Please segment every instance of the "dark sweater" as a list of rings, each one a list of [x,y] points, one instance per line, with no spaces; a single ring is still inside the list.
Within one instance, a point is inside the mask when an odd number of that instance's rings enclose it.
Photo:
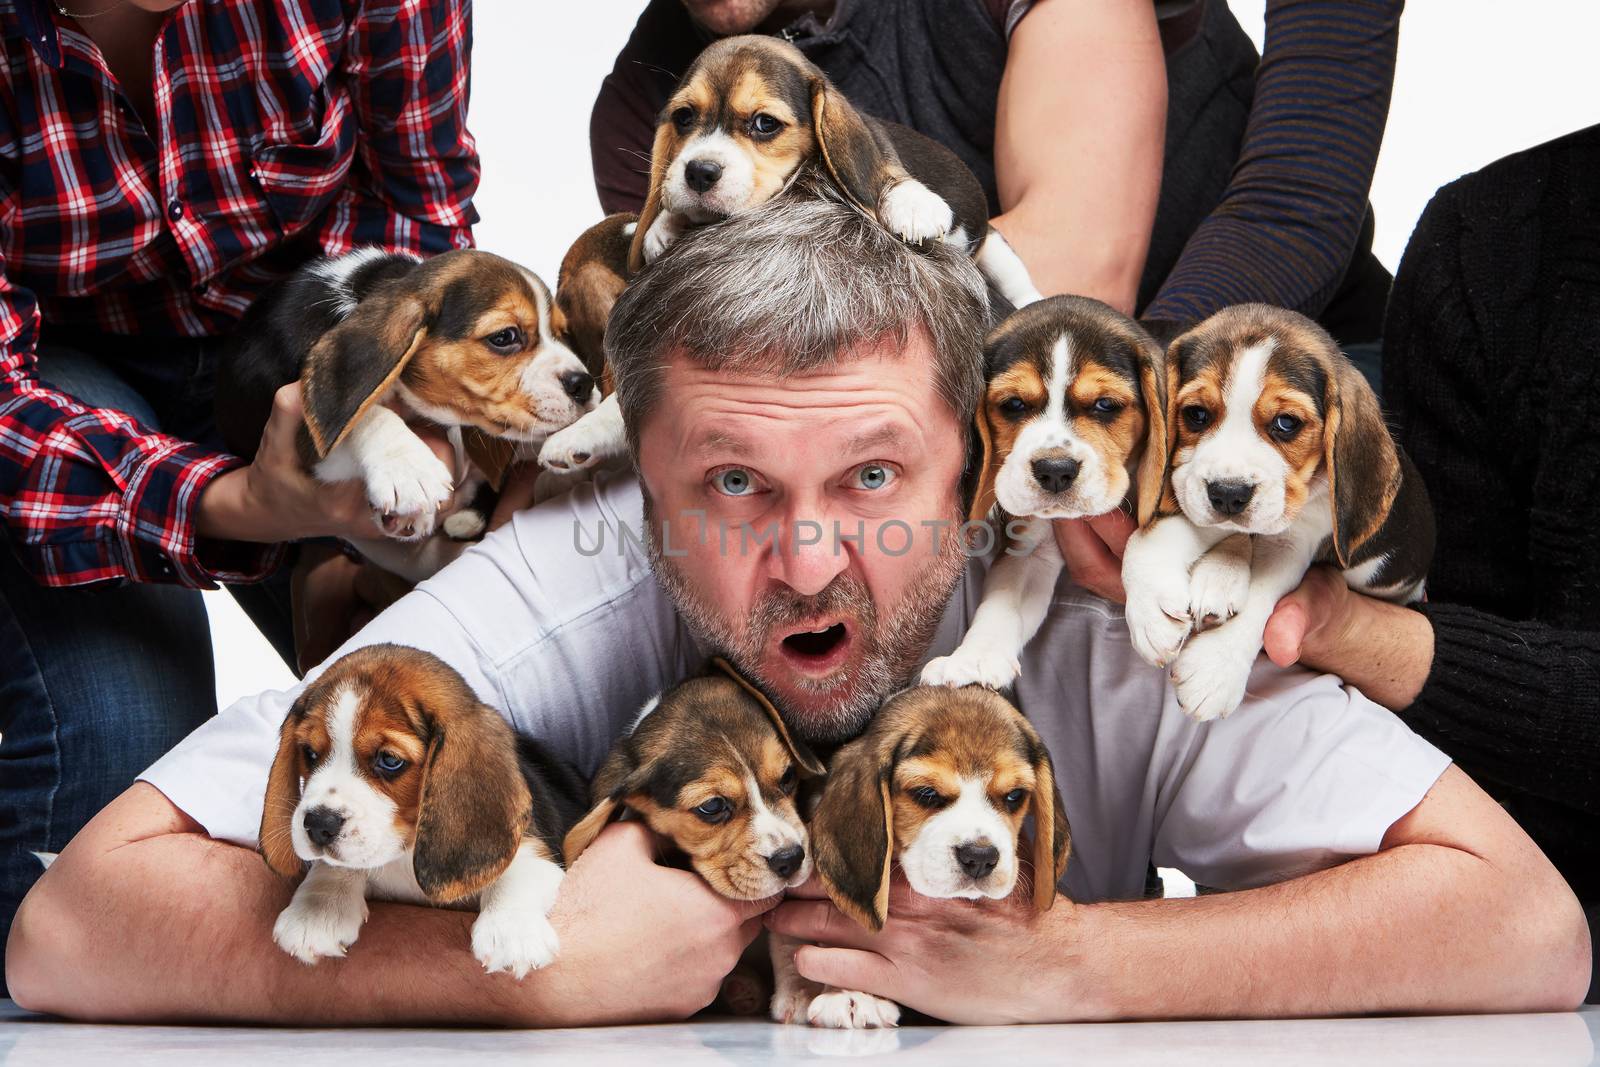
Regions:
[[[1504,803],[1592,909],[1600,899],[1600,125],[1496,162],[1441,189],[1426,209],[1397,272],[1385,331],[1384,395],[1404,446],[1424,477],[1437,514],[1438,542],[1424,612],[1433,625],[1437,652],[1427,684],[1403,717]]]

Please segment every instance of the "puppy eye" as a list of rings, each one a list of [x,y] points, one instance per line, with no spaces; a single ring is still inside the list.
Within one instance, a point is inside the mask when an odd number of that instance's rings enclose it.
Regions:
[[[771,137],[783,128],[784,123],[769,114],[763,113],[757,113],[750,121],[749,129],[752,134],[762,137]]]
[[[1090,406],[1093,412],[1099,414],[1114,414],[1121,411],[1123,407],[1122,403],[1110,397],[1100,397]]]
[[[1183,408],[1181,414],[1185,426],[1192,432],[1198,432],[1207,426],[1211,420],[1211,414],[1206,407],[1198,405],[1190,405]]]
[[[755,490],[755,478],[751,472],[743,468],[728,468],[712,474],[712,484],[722,494],[733,497],[742,497],[752,495]]]
[[[998,405],[999,411],[1006,416],[1015,418],[1025,414],[1028,409],[1027,403],[1018,397],[1009,397]]]
[[[518,351],[523,347],[523,333],[519,327],[511,326],[495,332],[484,339],[490,347],[503,354]]]
[[[1026,799],[1028,794],[1024,789],[1018,788],[1009,792],[1003,797],[1003,801],[1009,811],[1017,811]]]
[[[797,773],[794,767],[790,766],[785,772],[780,780],[779,785],[783,793],[787,795],[793,792],[797,783]]]
[[[1303,421],[1295,416],[1287,414],[1279,414],[1269,422],[1268,428],[1273,437],[1281,441],[1287,441],[1293,438],[1303,425]]]
[[[878,490],[893,482],[895,476],[893,471],[881,464],[874,463],[862,466],[855,471],[855,487],[867,490]]]
[[[318,754],[312,746],[308,745],[302,745],[302,753],[308,765],[314,764],[318,758]]]
[[[725,798],[718,796],[709,799],[693,809],[693,813],[705,822],[715,825],[724,822],[732,815],[732,804]]]
[[[934,808],[943,806],[944,798],[933,788],[926,785],[909,790],[909,794],[914,801],[925,808]]]
[[[693,108],[685,106],[677,109],[671,114],[671,120],[676,128],[681,132],[687,131],[694,123],[696,114]]]
[[[382,751],[374,758],[373,767],[381,774],[388,776],[396,775],[407,766],[407,761],[386,751]]]

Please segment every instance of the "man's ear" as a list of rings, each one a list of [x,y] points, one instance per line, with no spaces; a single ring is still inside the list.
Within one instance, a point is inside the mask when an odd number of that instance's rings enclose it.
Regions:
[[[812,83],[812,117],[814,133],[823,162],[836,187],[855,205],[876,218],[881,194],[891,183],[891,161],[878,144],[866,122],[844,96],[824,77],[819,76]]]
[[[645,237],[662,210],[662,187],[668,168],[672,161],[669,154],[675,142],[670,132],[670,122],[663,117],[657,128],[652,147],[650,183],[645,203],[640,213],[630,246],[627,261],[627,270],[630,277],[645,266],[644,253]]]
[[[740,686],[762,707],[797,766],[802,777],[820,777],[828,772],[807,746],[793,738],[781,715],[767,697],[752,683],[741,675],[728,661],[721,657],[713,657],[711,664]]]
[[[1136,522],[1142,528],[1155,517],[1165,485],[1169,465],[1170,449],[1167,372],[1165,354],[1151,337],[1139,338],[1139,375],[1141,399],[1145,410],[1146,430],[1142,456],[1137,470],[1136,507]]]
[[[479,704],[469,708],[434,709],[424,712],[430,731],[413,853],[414,876],[427,898],[436,903],[448,903],[476,893],[497,878],[513,860],[532,819],[532,798],[518,762],[513,735],[504,720],[492,708]]]
[[[981,397],[974,416],[974,425],[979,445],[978,466],[978,478],[968,517],[971,522],[984,522],[997,505],[996,489],[997,469],[1003,458],[996,456],[987,415],[987,390]]]
[[[861,738],[841,749],[834,758],[818,809],[809,827],[818,873],[826,893],[839,909],[872,931],[880,930],[886,920],[893,835],[890,790],[893,766],[882,766],[878,747]]]
[[[343,321],[323,335],[312,347],[302,367],[304,420],[318,458],[324,458],[339,445],[363,414],[388,390],[417,351],[426,335],[428,311],[421,299],[410,292],[398,293],[392,289],[374,294],[361,302]]]
[[[305,864],[294,851],[292,840],[292,820],[300,799],[300,754],[296,738],[295,725],[304,713],[306,697],[303,693],[291,709],[280,728],[279,746],[269,774],[258,838],[258,847],[270,869],[283,876],[293,877],[303,872]]]
[[[1048,910],[1054,903],[1058,882],[1064,874],[1070,852],[1070,831],[1059,790],[1054,777],[1053,764],[1042,741],[1037,741],[1033,764],[1035,775],[1034,806],[1033,896],[1035,908],[1040,911]]]
[[[1358,370],[1339,355],[1330,355],[1325,388],[1323,442],[1333,524],[1333,546],[1339,567],[1348,567],[1356,551],[1383,526],[1399,489],[1401,470],[1398,455],[1373,392]]]

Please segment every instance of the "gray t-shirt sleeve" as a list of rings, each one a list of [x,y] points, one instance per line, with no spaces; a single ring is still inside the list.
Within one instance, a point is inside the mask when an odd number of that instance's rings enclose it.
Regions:
[[[588,774],[645,700],[690,672],[695,654],[652,575],[642,547],[641,506],[636,482],[629,476],[585,486],[524,512],[371,621],[327,662],[360,647],[388,641],[431,651],[460,672],[480,697]],[[303,684],[242,699],[202,725],[141,776],[216,838],[255,847],[268,770],[276,752],[278,729]]]
[[[1388,828],[1419,803],[1451,761],[1389,712],[1332,676],[1276,668],[1262,657],[1252,673],[1248,701],[1229,718],[1193,730],[1167,757],[1155,805],[1153,860],[1157,865],[1176,867],[1205,887],[1234,890],[1276,883],[1377,851]]]

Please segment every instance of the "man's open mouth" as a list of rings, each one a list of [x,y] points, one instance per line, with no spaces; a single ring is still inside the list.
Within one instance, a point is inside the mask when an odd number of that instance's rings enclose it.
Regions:
[[[851,634],[845,623],[837,622],[815,628],[808,628],[792,632],[780,641],[780,650],[784,659],[798,669],[808,673],[825,673],[841,665],[847,655]]]

